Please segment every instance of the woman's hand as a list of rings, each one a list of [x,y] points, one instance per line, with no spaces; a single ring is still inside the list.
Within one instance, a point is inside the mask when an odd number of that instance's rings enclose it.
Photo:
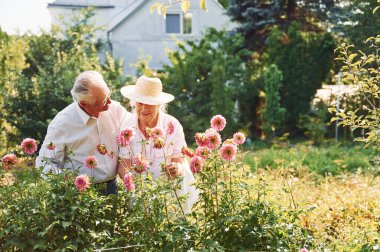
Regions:
[[[171,177],[183,176],[183,167],[181,163],[177,162],[172,162],[172,163],[167,165],[166,168],[166,172],[170,178]]]

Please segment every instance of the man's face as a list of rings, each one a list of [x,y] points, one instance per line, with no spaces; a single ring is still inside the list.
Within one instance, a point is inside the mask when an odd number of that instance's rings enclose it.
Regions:
[[[81,105],[89,115],[94,117],[98,117],[100,113],[109,109],[109,105],[111,102],[110,98],[111,92],[108,87],[104,89],[98,87],[94,87],[92,91],[92,93],[95,99],[95,103],[93,104],[89,104],[85,102],[81,102]]]

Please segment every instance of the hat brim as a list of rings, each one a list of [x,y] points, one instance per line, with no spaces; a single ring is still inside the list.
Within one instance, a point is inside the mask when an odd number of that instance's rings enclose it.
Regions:
[[[160,105],[168,103],[174,100],[174,96],[170,94],[163,92],[161,92],[159,96],[152,96],[140,94],[135,91],[135,85],[130,85],[128,86],[122,87],[120,91],[123,96],[133,101],[142,103],[150,105]]]

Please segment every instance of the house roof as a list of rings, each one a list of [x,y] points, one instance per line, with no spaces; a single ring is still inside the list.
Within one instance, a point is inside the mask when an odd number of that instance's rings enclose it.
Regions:
[[[48,8],[51,7],[57,7],[76,8],[87,8],[91,6],[91,7],[100,8],[114,8],[114,5],[110,4],[109,1],[110,0],[98,0],[94,1],[82,0],[57,0],[52,3],[48,3]]]
[[[146,0],[135,0],[125,8],[118,14],[114,17],[111,20],[108,26],[108,32],[112,31],[115,28],[132,13],[143,4]]]
[[[125,8],[111,20],[108,26],[108,32],[110,32],[115,28],[122,22],[127,18],[136,10],[143,4],[147,2],[147,0],[135,0]],[[218,8],[219,6],[223,11],[224,9],[224,7],[216,0],[208,0],[214,2],[217,4]]]

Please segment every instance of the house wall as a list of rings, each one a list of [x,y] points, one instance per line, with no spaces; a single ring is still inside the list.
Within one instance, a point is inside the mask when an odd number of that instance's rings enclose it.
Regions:
[[[227,16],[221,14],[225,11],[216,4],[213,0],[207,0],[208,13],[200,9],[198,0],[192,0],[189,12],[193,14],[192,34],[166,34],[165,30],[166,20],[155,12],[150,15],[150,6],[157,0],[148,0],[142,5],[110,32],[110,40],[113,46],[113,55],[124,60],[125,73],[134,74],[136,70],[130,65],[137,62],[140,53],[143,52],[144,55],[148,55],[152,57],[149,67],[153,69],[160,69],[162,65],[170,63],[165,51],[165,47],[175,51],[176,47],[175,40],[200,39],[203,32],[206,27],[212,27],[219,29],[230,24]],[[168,10],[168,14],[173,13],[181,13],[180,6],[173,6]]]
[[[125,73],[133,74],[137,71],[132,65],[138,61],[139,54],[153,57],[149,65],[151,69],[161,69],[162,64],[170,64],[166,52],[166,47],[172,50],[176,49],[176,39],[183,41],[190,39],[199,39],[204,31],[206,27],[213,27],[217,29],[232,27],[227,16],[223,15],[224,9],[220,7],[218,3],[213,0],[207,0],[207,13],[199,8],[199,0],[191,0],[191,5],[189,12],[193,14],[192,20],[192,34],[166,34],[165,30],[166,20],[155,12],[150,15],[150,6],[159,0],[144,0],[141,5],[115,27],[107,34],[107,30],[98,31],[95,36],[106,42],[110,41],[112,45],[112,52],[113,56],[124,61],[124,69]],[[133,0],[58,0],[53,3],[64,4],[68,6],[48,6],[52,19],[53,23],[63,25],[58,16],[63,16],[66,21],[70,20],[74,12],[78,8],[71,5],[88,5],[113,6],[113,8],[96,8],[93,20],[97,26],[103,26],[106,28],[114,21],[119,19],[125,9]],[[182,13],[179,4],[169,8],[168,13]]]
[[[95,10],[95,16],[90,20],[98,27],[103,27],[103,29],[102,30],[98,30],[95,35],[96,39],[101,39],[105,41],[106,41],[107,37],[106,26],[107,28],[108,20],[112,18],[114,9],[110,8],[100,8]],[[64,28],[65,28],[65,26],[61,19],[62,16],[65,23],[70,23],[75,12],[78,12],[79,8],[71,7],[57,7],[53,6],[48,8],[52,19],[52,24],[57,24]]]

